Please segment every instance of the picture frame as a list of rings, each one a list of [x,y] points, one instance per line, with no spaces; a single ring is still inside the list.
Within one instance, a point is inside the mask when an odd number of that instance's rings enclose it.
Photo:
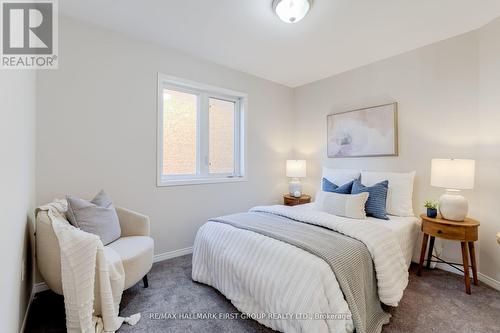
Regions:
[[[329,158],[373,157],[390,156],[398,156],[398,102],[385,104],[342,112],[327,115],[327,154]]]

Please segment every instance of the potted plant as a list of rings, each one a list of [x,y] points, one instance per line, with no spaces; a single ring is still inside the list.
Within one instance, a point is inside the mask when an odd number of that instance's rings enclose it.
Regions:
[[[424,203],[424,207],[427,208],[427,216],[431,218],[436,218],[437,216],[437,211],[438,203],[435,201],[430,200],[426,200]]]

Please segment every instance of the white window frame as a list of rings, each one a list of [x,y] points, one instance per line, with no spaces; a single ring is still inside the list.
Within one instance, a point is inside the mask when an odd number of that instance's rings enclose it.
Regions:
[[[199,83],[159,73],[158,72],[157,109],[157,186],[161,187],[166,186],[189,185],[232,182],[247,181],[246,170],[246,135],[245,114],[247,107],[247,94],[227,89]],[[198,96],[198,102],[196,150],[196,174],[188,175],[184,174],[180,175],[163,175],[163,109],[164,105],[163,94],[164,89],[169,89],[194,94]],[[209,98],[213,98],[233,102],[235,103],[234,150],[234,173],[216,174],[209,174],[209,149],[208,112],[201,112],[201,110],[208,110],[208,104]],[[199,124],[206,124],[202,129]]]

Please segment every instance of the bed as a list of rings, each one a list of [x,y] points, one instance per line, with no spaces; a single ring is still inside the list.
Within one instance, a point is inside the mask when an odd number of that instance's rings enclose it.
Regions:
[[[331,264],[325,257],[309,251],[307,247],[280,239],[281,235],[266,234],[238,224],[240,220],[259,220],[272,228],[274,224],[307,226],[308,232],[331,233],[360,243],[367,251],[371,263],[366,272],[372,271],[376,282],[372,288],[382,304],[397,306],[408,283],[408,270],[419,229],[417,218],[392,216],[387,220],[368,218],[361,220],[350,219],[318,211],[313,204],[290,207],[280,205],[255,207],[246,213],[210,220],[198,230],[194,246],[192,274],[193,280],[216,288],[230,300],[238,310],[262,324],[275,330],[285,332],[354,332],[380,332],[383,324],[388,322],[389,314],[382,312],[385,317],[375,320],[373,325],[360,323],[359,312],[367,310],[354,308],[352,299],[346,291],[344,274],[334,270]]]

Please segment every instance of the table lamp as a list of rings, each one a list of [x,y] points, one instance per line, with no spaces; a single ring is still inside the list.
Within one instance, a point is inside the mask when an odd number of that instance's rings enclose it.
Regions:
[[[289,194],[295,197],[299,197],[302,195],[300,179],[306,177],[306,160],[286,160],[286,176],[290,178],[289,187]]]
[[[460,194],[460,190],[468,189],[472,189],[474,185],[475,161],[468,159],[432,159],[431,164],[431,186],[445,188],[447,192],[441,196],[439,200],[439,210],[441,215],[444,219],[456,221],[464,221],[468,211],[468,201]]]

